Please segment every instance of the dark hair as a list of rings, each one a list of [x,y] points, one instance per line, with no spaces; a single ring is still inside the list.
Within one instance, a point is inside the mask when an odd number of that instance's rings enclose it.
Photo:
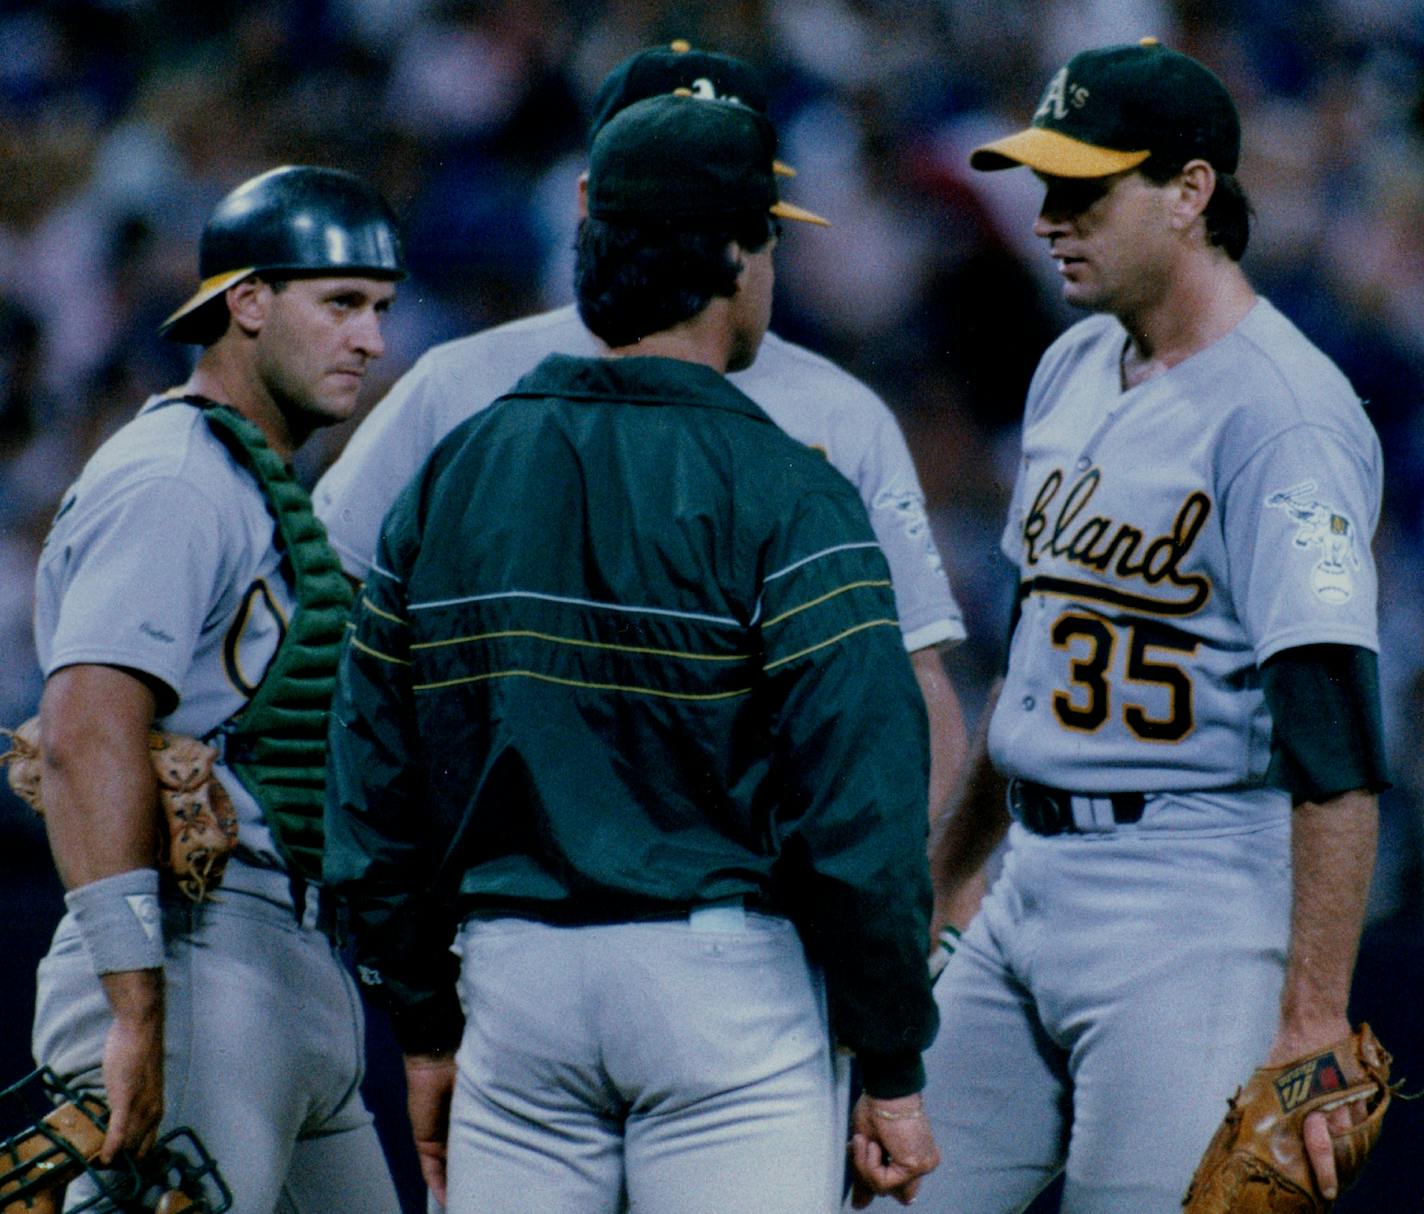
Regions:
[[[1240,261],[1249,241],[1251,220],[1254,212],[1243,186],[1235,175],[1217,171],[1215,188],[1203,213],[1209,243],[1222,248],[1233,261]],[[1179,173],[1187,161],[1155,155],[1139,166],[1139,170],[1147,180],[1159,185],[1165,184]]]
[[[699,315],[715,297],[733,297],[742,265],[731,257],[727,246],[734,241],[750,254],[762,250],[775,232],[772,216],[762,213],[739,219],[729,218],[714,226],[583,219],[576,240],[575,289],[579,314],[585,326],[611,347],[624,347]]]

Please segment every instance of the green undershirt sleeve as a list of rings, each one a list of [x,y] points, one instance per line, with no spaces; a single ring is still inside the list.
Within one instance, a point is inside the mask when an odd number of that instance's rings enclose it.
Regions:
[[[1289,790],[1296,805],[1306,801],[1317,803],[1356,789],[1378,792],[1390,787],[1383,734],[1377,654],[1365,648],[1347,645],[1323,644],[1289,648],[1274,655],[1262,666],[1263,690],[1273,721],[1272,754],[1268,781]]]

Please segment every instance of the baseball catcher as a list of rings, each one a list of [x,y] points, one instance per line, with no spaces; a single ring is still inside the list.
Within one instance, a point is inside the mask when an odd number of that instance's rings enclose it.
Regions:
[[[1391,1097],[1389,1056],[1366,1024],[1349,1037],[1320,1052],[1280,1066],[1259,1068],[1229,1102],[1228,1113],[1202,1158],[1183,1203],[1187,1214],[1314,1214],[1334,1207],[1321,1190],[1342,1192],[1357,1178],[1378,1137]]]
[[[47,1068],[41,1068],[0,1093],[0,1133],[19,1123],[22,1127],[0,1141],[0,1214],[54,1214],[61,1209],[106,1214],[222,1214],[232,1206],[231,1193],[204,1145],[191,1130],[183,1126],[165,1135],[140,1160],[123,1150],[107,1165],[97,1163],[107,1130],[109,1110],[96,1096],[75,1092]],[[82,1179],[85,1194],[64,1205],[69,1185]]]
[[[392,210],[367,182],[339,168],[288,164],[244,181],[215,206],[198,241],[199,289],[162,324],[163,335],[201,348],[185,383],[154,395],[95,450],[64,494],[35,574],[35,645],[44,679],[38,734],[21,726],[10,739],[10,779],[43,807],[47,839],[65,890],[65,909],[35,982],[34,1058],[107,1102],[103,1163],[122,1149],[143,1157],[180,1117],[224,1164],[235,1214],[270,1214],[280,1204],[352,1214],[398,1214],[399,1202],[360,1091],[361,1009],[333,939],[337,909],[319,888],[327,713],[351,592],[290,463],[307,437],[355,410],[368,365],[385,351],[381,323],[406,269]],[[69,1206],[94,1189],[87,1175],[70,1187]]]

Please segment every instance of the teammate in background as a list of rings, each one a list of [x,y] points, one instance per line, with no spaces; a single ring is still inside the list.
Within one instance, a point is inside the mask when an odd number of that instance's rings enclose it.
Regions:
[[[1350,384],[1247,280],[1238,263],[1247,242],[1249,209],[1238,181],[1239,118],[1224,85],[1200,63],[1148,40],[1078,54],[1051,81],[1028,129],[975,150],[974,168],[1032,167],[1046,188],[1035,231],[1059,266],[1066,300],[1096,314],[1073,327],[1045,353],[1027,396],[1021,464],[1002,546],[1019,570],[1019,603],[1006,676],[988,731],[988,753],[1009,790],[981,764],[936,846],[936,889],[943,899],[1008,827],[1011,841],[1003,873],[936,987],[944,1027],[927,1062],[931,1119],[948,1163],[924,1188],[929,1211],[1017,1212],[1066,1165],[1065,1211],[1111,1214],[1175,1212],[1231,1093],[1259,1065],[1296,1059],[1347,1036],[1347,998],[1375,850],[1377,791],[1386,787],[1377,681],[1376,582],[1369,548],[1381,496],[1379,444]],[[1313,1165],[1324,1194],[1334,1195],[1329,1135],[1350,1118],[1347,1105],[1306,1130]]]
[[[274,170],[243,184],[219,204],[202,233],[200,290],[164,324],[167,337],[205,346],[186,385],[147,400],[137,416],[99,448],[63,499],[38,566],[36,644],[46,677],[41,709],[46,824],[69,907],[38,974],[35,1056],[77,1087],[105,1092],[113,1114],[104,1151],[148,1149],[162,1126],[189,1123],[218,1158],[240,1214],[302,1211],[396,1214],[399,1203],[361,1095],[363,1027],[355,987],[317,920],[322,899],[306,880],[319,872],[325,717],[350,590],[286,462],[311,432],[351,415],[369,362],[382,354],[381,319],[405,270],[391,211],[367,184],[344,171],[300,166]],[[159,814],[148,734],[152,726],[210,740],[226,757],[215,770],[238,814],[237,848],[216,896],[186,902],[154,864]]]
[[[859,1055],[866,1094],[856,1105],[852,1156],[862,1186],[909,1201],[936,1157],[918,1094],[935,1016],[923,954],[931,901],[925,853],[926,718],[901,642],[887,568],[853,487],[818,455],[782,432],[722,374],[751,364],[770,318],[776,218],[817,220],[776,198],[770,121],[738,102],[659,95],[624,109],[595,138],[575,275],[581,316],[605,344],[605,358],[553,356],[448,436],[389,512],[339,677],[332,719],[326,877],[350,904],[362,982],[388,1005],[406,1061],[412,1124],[427,1183],[453,1214],[616,1211],[822,1214],[838,1205],[847,1145],[830,1031]]]
[[[754,367],[732,375],[732,382],[761,406],[789,435],[820,451],[857,486],[890,566],[903,634],[930,719],[931,763],[929,808],[932,819],[954,788],[967,747],[960,705],[943,666],[941,647],[964,639],[962,619],[931,536],[922,491],[905,442],[891,413],[871,389],[819,356],[768,333]],[[600,349],[572,305],[435,347],[407,372],[356,431],[344,451],[313,491],[314,504],[349,575],[363,581],[368,575],[382,517],[440,439],[459,423],[506,391],[550,352],[593,357]],[[646,97],[685,89],[700,97],[732,98],[765,113],[765,90],[755,71],[740,60],[675,44],[637,53],[609,74],[596,97],[590,138],[622,108]],[[971,895],[953,909],[961,927],[976,901]]]

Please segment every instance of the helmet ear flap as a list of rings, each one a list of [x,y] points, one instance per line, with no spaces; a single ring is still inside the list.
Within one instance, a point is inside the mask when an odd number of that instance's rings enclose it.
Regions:
[[[184,1126],[165,1135],[140,1162],[122,1151],[112,1164],[102,1168],[96,1163],[107,1131],[109,1111],[101,1099],[73,1089],[48,1068],[42,1067],[0,1093],[0,1146],[0,1214],[81,1214],[127,1214],[135,1210],[162,1210],[166,1214],[221,1214],[231,1208],[232,1196],[213,1159],[196,1135]],[[70,1185],[77,1190],[66,1205]]]

